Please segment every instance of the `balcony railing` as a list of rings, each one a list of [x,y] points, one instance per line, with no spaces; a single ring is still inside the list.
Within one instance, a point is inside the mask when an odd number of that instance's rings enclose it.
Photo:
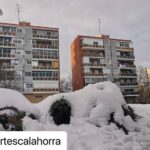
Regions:
[[[139,92],[129,91],[125,91],[121,93],[124,95],[139,95]]]
[[[135,59],[135,57],[133,56],[129,56],[119,55],[121,56],[117,56],[117,58],[130,59]]]
[[[84,76],[102,76],[102,77],[106,75],[102,73],[84,73]]]
[[[33,92],[59,92],[59,89],[55,88],[56,89],[33,89]]]
[[[86,44],[82,44],[81,47],[85,47],[94,48],[100,48],[101,49],[105,47],[102,45],[98,45]]]
[[[120,68],[136,68],[136,66],[135,65],[131,65],[125,64],[127,65],[119,65]]]
[[[36,66],[38,67],[33,66],[33,69],[40,69],[44,70],[51,69],[58,70],[59,68],[60,67],[56,67],[44,66]]]
[[[9,53],[2,53],[4,54],[0,54],[0,57],[10,57],[14,58],[16,56]]]
[[[134,48],[128,47],[116,47],[116,49],[120,49],[127,50],[134,50]]]
[[[136,82],[132,82],[134,83],[120,83],[120,86],[134,86],[135,84],[135,86],[139,84]]]
[[[43,55],[37,56],[39,55],[33,55],[33,58],[46,59],[58,59],[58,56],[53,56],[47,55]]]
[[[137,76],[137,74],[135,73],[129,73],[131,74],[126,73],[122,73],[118,75],[121,76]]]
[[[40,48],[53,49],[58,49],[58,47],[56,46],[44,45],[33,45],[34,48]]]
[[[15,36],[17,34],[14,32],[0,32],[0,35],[8,35]]]
[[[43,35],[33,34],[33,39],[35,37],[36,38],[40,38],[53,39],[58,39],[58,37],[56,36],[50,36],[46,35],[48,36]]]
[[[14,69],[14,66],[9,66],[11,65],[5,66],[5,65],[0,69],[5,69],[3,70],[7,69],[5,70],[10,69]]]
[[[13,47],[16,45],[13,43],[1,43],[0,41],[0,46]]]
[[[83,63],[84,66],[89,66],[98,67],[102,67],[106,66],[106,64],[102,64],[92,63]]]
[[[89,56],[93,57],[91,56],[96,57],[106,57],[103,55],[98,54],[100,53],[95,54],[97,53],[83,53],[83,56]]]
[[[59,80],[59,78],[57,77],[50,78],[46,77],[33,77],[33,80]]]

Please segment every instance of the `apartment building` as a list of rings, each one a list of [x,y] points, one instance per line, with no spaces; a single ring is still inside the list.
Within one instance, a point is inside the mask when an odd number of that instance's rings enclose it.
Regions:
[[[134,55],[134,51],[133,44],[131,40],[117,39],[111,38],[107,35],[103,35],[92,37],[94,36],[83,36],[81,35],[76,37],[71,46],[71,50],[72,72],[72,79],[73,89],[74,91],[80,89],[89,84],[93,84],[99,82],[108,80],[116,83],[120,88],[127,102],[132,103],[136,102],[139,94],[138,93],[138,85],[137,80],[136,67],[134,63],[135,58]]]
[[[34,26],[27,22],[19,22],[19,24],[0,23],[0,59],[3,63],[3,67],[8,70],[13,70],[16,72],[17,84],[19,91],[23,93],[29,100],[33,102],[37,102],[52,94],[59,93],[60,89],[60,79],[59,56],[59,32],[58,28],[45,27],[39,26]]]

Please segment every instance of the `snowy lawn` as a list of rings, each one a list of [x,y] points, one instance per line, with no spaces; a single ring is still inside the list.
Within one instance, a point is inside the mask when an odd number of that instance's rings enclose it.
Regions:
[[[135,122],[129,115],[125,116],[121,106],[127,107],[119,88],[116,85],[109,82],[102,82],[94,85],[90,85],[81,90],[74,92],[66,94],[59,94],[52,96],[50,96],[40,103],[38,104],[31,104],[26,100],[24,96],[12,90],[0,89],[0,107],[10,106],[14,106],[20,110],[24,110],[28,113],[32,113],[37,116],[38,120],[33,120],[27,116],[23,118],[23,129],[30,131],[36,130],[41,131],[66,131],[68,134],[68,150],[150,150],[150,105],[129,105],[134,109],[136,114],[144,117]],[[71,115],[70,124],[56,125],[53,120],[53,118],[50,114],[50,108],[52,104],[56,101],[61,100],[59,99],[63,98],[67,100],[71,106]],[[108,122],[112,113],[114,114],[114,118],[116,122],[128,129],[129,133],[127,136],[124,131],[120,129],[113,123],[108,124]],[[8,110],[4,112],[10,114],[11,114]],[[2,126],[0,126],[0,130],[4,130]],[[1,110],[0,114],[4,114]]]

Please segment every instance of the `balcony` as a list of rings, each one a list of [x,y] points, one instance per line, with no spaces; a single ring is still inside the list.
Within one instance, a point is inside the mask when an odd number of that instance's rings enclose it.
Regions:
[[[15,58],[15,55],[13,55],[9,53],[4,53],[2,54],[1,52],[0,57],[1,57],[5,59],[7,58],[5,57],[12,59],[10,58]]]
[[[48,49],[58,49],[58,47],[56,46],[51,46],[48,44],[43,45],[45,44],[38,44],[40,45],[36,44],[38,45],[33,45],[33,48],[37,48]]]
[[[39,55],[41,56],[37,55],[33,55],[33,58],[42,59],[59,59],[58,56],[54,56],[46,55]]]
[[[124,91],[121,93],[125,96],[139,96],[139,92],[131,91]]]
[[[33,34],[33,38],[44,39],[58,39],[58,37],[56,36],[50,36],[46,35],[48,36],[44,35]]]
[[[13,47],[14,49],[15,45],[14,43],[1,43],[0,41],[0,47]]]
[[[122,65],[120,63],[119,68],[122,69],[136,69],[136,66],[134,65],[130,65],[128,64]]]
[[[121,56],[117,56],[117,59],[121,60],[119,59],[124,60],[134,60],[136,58],[133,56],[129,56],[119,55]]]
[[[85,52],[84,51],[83,56],[95,57],[98,58],[96,57],[100,57],[104,58],[105,57],[104,54],[95,53],[91,53]]]
[[[100,77],[104,77],[106,75],[102,73],[84,73],[84,76],[89,76],[93,77],[91,76]]]
[[[52,78],[44,77],[33,77],[33,80],[57,80],[58,82],[59,78],[57,77],[50,77]]]
[[[86,44],[82,44],[81,47],[82,48],[97,49],[103,49],[104,51],[104,46],[102,45],[98,45]]]
[[[33,92],[49,92],[47,93],[52,92],[59,92],[59,89],[55,88],[51,89],[53,88],[49,89],[33,89]]]
[[[14,32],[0,32],[0,36],[6,36],[4,35],[9,36],[15,36],[17,34]]]
[[[138,86],[138,83],[136,82],[132,82],[128,83],[120,83],[120,86]]]
[[[38,67],[33,66],[33,69],[38,70],[59,70],[59,67],[55,67],[47,66],[36,66]]]
[[[1,72],[4,68],[4,70],[13,70],[14,68],[14,66],[6,65],[5,65],[0,69],[2,69]]]
[[[83,63],[83,66],[90,66],[92,68],[102,68],[106,66],[106,64],[94,63]]]
[[[126,51],[133,51],[134,49],[135,48],[127,47],[116,47],[117,50]]]
[[[137,74],[135,73],[120,73],[119,76],[121,78],[137,78]]]

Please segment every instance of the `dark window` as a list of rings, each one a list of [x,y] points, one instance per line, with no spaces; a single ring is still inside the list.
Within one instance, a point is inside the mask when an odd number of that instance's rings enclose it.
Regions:
[[[26,84],[26,88],[32,88],[33,87],[32,84]]]
[[[93,42],[93,45],[98,45],[98,42]]]
[[[25,72],[25,76],[31,76],[31,72]]]

